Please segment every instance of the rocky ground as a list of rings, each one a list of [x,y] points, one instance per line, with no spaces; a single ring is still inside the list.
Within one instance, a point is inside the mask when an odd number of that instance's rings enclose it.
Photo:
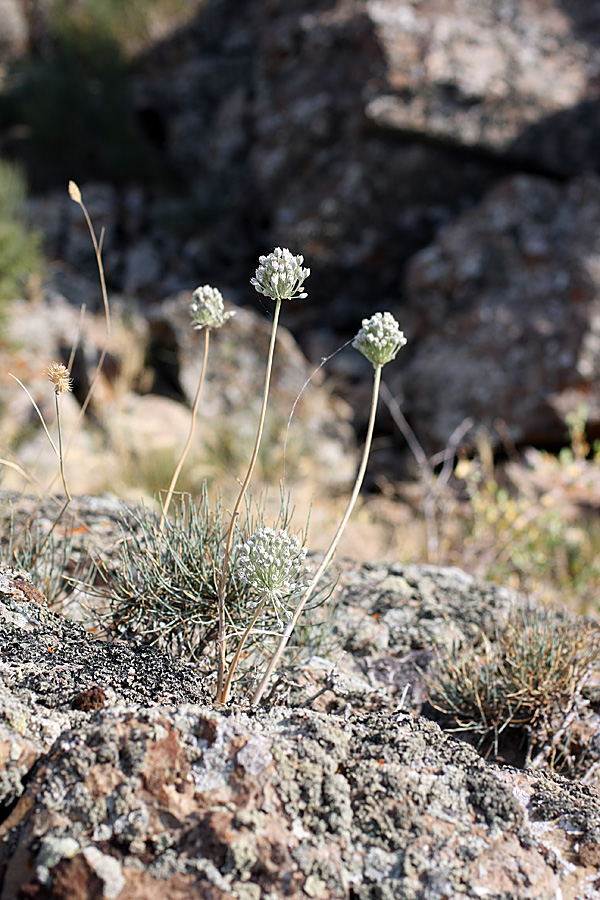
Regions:
[[[418,714],[427,708],[422,672],[433,659],[433,646],[448,654],[501,626],[519,600],[513,592],[479,582],[457,569],[376,564],[354,567],[341,562],[336,613],[327,650],[293,669],[269,706],[251,710],[240,696],[225,710],[213,707],[210,681],[198,670],[141,645],[99,640],[75,622],[50,611],[26,572],[4,567],[0,579],[0,811],[2,900],[37,898],[51,900],[234,898],[398,898],[402,900],[442,900],[451,897],[538,900],[600,898],[600,802],[594,777],[575,782],[543,769],[525,769],[486,762],[476,751]],[[93,500],[88,519],[91,533],[106,538],[106,511]]]

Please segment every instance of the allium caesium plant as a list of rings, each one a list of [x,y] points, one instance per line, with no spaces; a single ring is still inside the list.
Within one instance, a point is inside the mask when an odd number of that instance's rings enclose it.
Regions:
[[[226,622],[225,595],[227,576],[235,526],[243,500],[249,486],[258,456],[265,420],[271,376],[276,335],[282,300],[303,299],[308,295],[300,289],[310,273],[309,269],[302,268],[303,256],[294,256],[288,249],[276,248],[270,255],[259,257],[259,265],[251,283],[259,293],[269,297],[275,301],[270,343],[268,353],[263,394],[263,398],[253,453],[233,511],[227,536],[222,570],[218,594],[218,615],[219,619],[217,701],[222,702],[226,698],[231,676],[231,668],[226,688],[224,683],[226,660]]]
[[[257,705],[262,697],[272,674],[287,644],[300,615],[333,557],[359,494],[366,470],[372,440],[383,365],[393,358],[406,341],[393,316],[389,313],[378,313],[369,320],[364,320],[361,329],[353,341],[353,346],[365,355],[374,365],[374,376],[370,415],[362,458],[354,487],[348,505],[334,537],[315,575],[298,603],[261,680],[252,699],[252,704]]]
[[[254,277],[250,281],[257,291],[275,300],[302,299],[307,298],[307,293],[301,290],[303,283],[310,274],[310,269],[302,268],[303,256],[294,256],[289,250],[277,247],[267,256],[259,256],[259,264]]]
[[[239,642],[227,676],[221,698],[223,704],[227,701],[234,673],[246,641],[266,605],[271,604],[278,620],[282,624],[291,618],[292,612],[286,605],[285,601],[306,589],[311,582],[305,567],[306,548],[302,546],[297,536],[289,535],[286,530],[275,531],[268,527],[260,527],[246,542],[238,547],[235,564],[237,577],[251,588],[256,597],[255,611]]]
[[[223,297],[219,290],[208,285],[204,285],[194,290],[190,311],[194,324],[194,328],[199,329],[221,328],[228,319],[235,315],[233,311],[225,312]]]
[[[189,310],[196,330],[204,329],[204,348],[202,368],[192,409],[190,429],[186,443],[172,477],[163,506],[159,530],[164,531],[167,513],[170,505],[177,481],[193,440],[198,406],[206,372],[211,329],[221,328],[236,312],[225,312],[223,297],[219,290],[207,284],[196,289],[193,294]]]
[[[405,345],[407,341],[397,322],[391,313],[387,312],[383,313],[378,312],[369,319],[363,319],[361,328],[352,343],[353,347],[361,352],[375,367],[384,365],[394,359],[401,347]]]
[[[266,597],[277,605],[279,601],[308,586],[308,580],[305,569],[306,548],[301,545],[297,535],[288,535],[285,529],[277,532],[267,527],[261,527],[239,549],[236,558],[236,573],[242,582],[248,584],[259,598]]]

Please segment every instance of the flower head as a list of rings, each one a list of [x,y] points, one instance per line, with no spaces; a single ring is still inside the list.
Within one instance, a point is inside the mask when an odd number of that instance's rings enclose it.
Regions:
[[[304,563],[306,555],[306,548],[301,546],[297,536],[289,536],[285,530],[277,532],[267,527],[260,527],[244,544],[239,546],[236,561],[236,571],[241,581],[249,585],[261,598],[266,596],[276,603],[308,586],[307,574]]]
[[[68,189],[69,195],[71,199],[79,204],[81,204],[82,199],[80,190],[78,186],[75,182],[71,180],[68,184]]]
[[[259,256],[259,264],[254,277],[249,280],[257,291],[275,300],[298,299],[303,299],[307,297],[306,293],[301,291],[303,283],[310,273],[310,268],[302,269],[303,255],[294,256],[289,250],[277,247],[267,256]]]
[[[370,319],[363,319],[361,328],[351,344],[359,351],[377,368],[394,359],[397,353],[407,342],[404,334],[400,329],[397,322],[391,313],[387,312],[374,314]]]
[[[56,362],[52,362],[50,366],[44,372],[55,387],[55,393],[58,394],[65,392],[71,392],[73,383],[71,378],[69,369],[65,366]]]
[[[219,290],[208,285],[205,285],[197,288],[194,292],[190,310],[194,323],[194,328],[199,329],[204,327],[211,328],[221,328],[225,322],[236,313],[232,311],[225,313],[223,298]]]

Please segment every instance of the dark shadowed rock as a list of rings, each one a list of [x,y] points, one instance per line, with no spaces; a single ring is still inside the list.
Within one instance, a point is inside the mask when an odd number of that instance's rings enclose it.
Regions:
[[[497,420],[505,422],[513,442],[560,446],[566,433],[565,416],[583,401],[589,406],[589,425],[592,436],[600,427],[600,396],[598,388],[600,368],[600,268],[600,180],[591,175],[564,185],[529,176],[518,176],[502,182],[480,204],[445,230],[434,244],[413,258],[407,276],[408,306],[406,327],[412,338],[412,356],[401,372],[407,408],[421,440],[430,448],[443,448],[454,428],[468,415],[492,431]]]

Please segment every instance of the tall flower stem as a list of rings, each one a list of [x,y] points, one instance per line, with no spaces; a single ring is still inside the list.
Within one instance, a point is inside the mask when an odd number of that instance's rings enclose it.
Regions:
[[[71,442],[77,433],[100,378],[110,341],[112,328],[111,322],[110,307],[102,258],[102,248],[104,236],[104,228],[100,234],[100,240],[97,239],[90,216],[84,202],[78,185],[70,180],[68,188],[70,198],[79,205],[83,213],[88,229],[92,243],[99,277],[106,324],[106,331],[104,343],[101,352],[89,389],[80,410],[76,424],[71,437]]]
[[[266,595],[260,602],[250,622],[244,632],[241,638],[235,654],[231,663],[229,669],[222,693],[221,702],[226,703],[228,699],[234,673],[242,653],[244,645],[263,609],[268,598]]]
[[[55,392],[55,401],[57,422],[58,438],[58,454],[60,473],[62,482],[66,497],[66,499],[62,507],[54,521],[42,544],[37,551],[36,558],[40,555],[45,547],[54,531],[58,525],[72,500],[66,479],[64,467],[64,457],[61,422],[60,417],[59,392]]]
[[[265,377],[262,405],[254,448],[246,476],[242,485],[231,516],[230,526],[228,530],[218,593],[218,674],[216,700],[222,703],[226,663],[226,617],[225,600],[226,584],[235,529],[241,506],[251,480],[256,464],[264,428],[271,376],[277,329],[282,300],[277,298],[273,321]]]
[[[193,440],[195,429],[196,420],[200,397],[204,382],[207,366],[210,337],[210,328],[206,327],[204,338],[204,349],[202,367],[199,381],[194,400],[191,416],[191,423],[188,438],[175,470],[169,486],[166,499],[163,508],[159,528],[160,533],[164,533],[165,522],[177,481]]]
[[[55,390],[55,402],[57,422],[58,440],[58,453],[60,473],[63,486],[67,500],[67,504],[71,502],[72,498],[70,494],[66,479],[64,467],[64,457],[60,414],[59,393]]]
[[[370,413],[363,454],[353,490],[345,512],[332,541],[310,585],[297,605],[292,617],[282,635],[276,650],[271,659],[263,677],[252,699],[253,707],[259,703],[267,687],[271,677],[287,645],[291,635],[302,612],[331,561],[353,510],[363,482],[367,466],[372,440],[377,408],[381,378],[382,365],[376,365],[374,371],[374,377]]]

